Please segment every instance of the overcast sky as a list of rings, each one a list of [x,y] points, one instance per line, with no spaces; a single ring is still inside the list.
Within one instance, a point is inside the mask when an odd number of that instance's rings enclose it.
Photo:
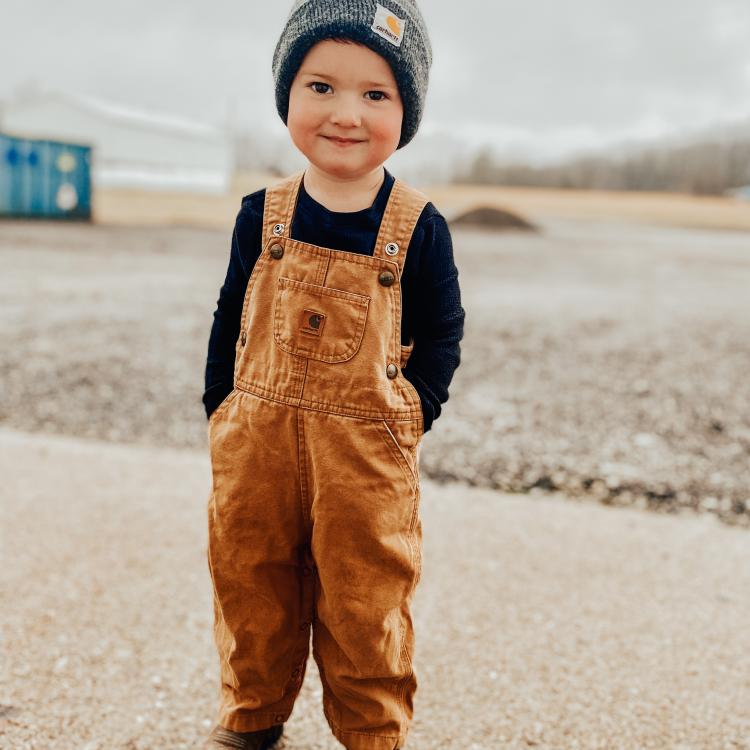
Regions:
[[[579,148],[693,130],[750,115],[750,0],[741,0],[456,0],[422,0],[420,5],[431,36],[434,55],[422,133],[450,132],[473,143],[481,141],[549,157]],[[273,50],[292,2],[232,0],[166,2],[135,0],[123,3],[86,0],[4,0],[0,30],[0,99],[8,99],[18,87],[30,81],[221,125],[231,116],[238,126],[255,126],[283,136],[285,130],[275,111],[270,67]]]

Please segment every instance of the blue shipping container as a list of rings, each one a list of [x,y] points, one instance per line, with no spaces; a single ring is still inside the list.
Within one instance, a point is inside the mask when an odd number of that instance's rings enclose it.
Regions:
[[[91,147],[82,145],[42,139],[22,138],[0,133],[0,216],[89,220],[91,216],[91,193],[90,170]]]

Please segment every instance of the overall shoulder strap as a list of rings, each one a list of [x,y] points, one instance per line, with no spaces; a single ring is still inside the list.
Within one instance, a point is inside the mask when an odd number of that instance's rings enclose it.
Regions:
[[[296,205],[299,188],[305,171],[300,171],[284,179],[280,182],[266,189],[264,206],[263,227],[263,247],[274,237],[291,237],[291,223]]]
[[[382,258],[398,263],[399,277],[402,273],[407,251],[415,228],[421,214],[429,199],[425,194],[398,179],[395,179],[381,223],[373,255]]]

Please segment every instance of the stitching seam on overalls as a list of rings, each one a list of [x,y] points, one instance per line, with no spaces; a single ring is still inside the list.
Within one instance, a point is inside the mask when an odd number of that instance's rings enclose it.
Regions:
[[[418,511],[420,496],[420,490],[418,484],[413,501],[409,532],[405,535],[410,551],[410,558],[414,573],[411,586],[406,598],[411,599],[421,576],[421,558],[418,552],[418,547],[414,543],[414,529]],[[405,718],[408,724],[408,717],[406,713],[405,698],[406,689],[409,681],[414,675],[414,666],[408,651],[405,625],[399,617],[399,628],[401,640],[400,662],[408,668],[408,672],[400,682],[398,691],[399,703]]]
[[[384,270],[388,266],[399,268],[399,262],[390,259],[377,256],[369,256],[358,253],[337,248],[326,248],[286,236],[280,237],[272,237],[270,241],[277,240],[283,240],[285,252],[299,253],[308,256],[330,257],[332,253],[345,262],[369,266],[375,270]]]
[[[316,663],[321,679],[321,685],[324,695],[327,700],[322,701],[323,705],[324,714],[327,720],[332,726],[339,727],[339,718],[333,715],[338,705],[338,702],[330,688],[330,684],[326,676],[326,671],[323,660],[318,649],[313,644],[313,652]],[[315,596],[316,600],[318,595],[316,589]],[[316,576],[316,588],[318,584]]]
[[[240,324],[240,331],[244,330],[247,323],[247,315],[254,285],[257,279],[270,257],[269,248],[273,238],[269,238],[266,242],[258,258],[255,263],[247,284],[245,294]]]
[[[220,615],[221,619],[218,625],[229,632],[226,626],[226,621],[215,584],[213,568],[210,552],[210,544],[207,550],[207,556],[215,605]],[[232,688],[239,689],[239,679],[237,675],[230,665],[228,657],[224,650],[220,649],[219,657],[221,662],[226,667],[226,673],[230,674],[233,678]]]
[[[309,292],[318,296],[327,296],[353,302],[361,306],[369,305],[370,296],[338,289],[324,285],[313,284],[283,276],[280,276],[277,280],[277,287],[298,289]]]
[[[331,723],[341,735],[354,735],[396,740],[400,739],[401,735],[386,735],[369,732],[350,730],[343,729],[341,726],[332,721]]]
[[[419,489],[418,478],[413,475],[410,469],[408,473],[404,472],[412,487],[412,506],[408,531],[404,536],[409,549],[410,564],[415,570],[408,596],[413,593],[418,579],[417,562],[417,552],[414,545],[413,532],[417,513],[419,497]],[[405,705],[405,693],[407,685],[414,673],[413,664],[409,655],[405,626],[399,616],[398,630],[400,639],[399,662],[403,668],[408,670],[406,675],[399,681],[397,693],[399,706],[404,718],[408,722]],[[381,420],[381,423],[386,429],[393,440],[404,463],[408,465],[402,451],[385,420]],[[379,429],[378,432],[389,447],[396,458],[403,471],[403,465],[391,448],[391,440],[386,438]]]
[[[360,348],[365,327],[369,305],[370,297],[346,292],[339,290],[323,287],[283,277],[279,277],[277,281],[277,293],[274,299],[274,313],[273,336],[275,342],[283,351],[295,355],[331,363],[341,362],[350,359]],[[318,296],[327,296],[356,304],[360,308],[356,320],[356,328],[350,344],[340,353],[327,355],[305,350],[300,352],[300,347],[293,341],[287,341],[282,335],[284,317],[283,312],[283,292],[288,289],[297,289]]]
[[[413,664],[408,653],[405,634],[405,630],[403,623],[399,623],[399,629],[402,634],[402,644],[400,656],[401,663],[406,665],[408,672],[401,681],[399,685],[398,696],[398,701],[402,711],[405,720],[408,725],[408,716],[406,712],[405,699],[406,688],[410,679],[414,676]]]
[[[243,386],[242,390],[265,399],[294,405],[302,409],[332,413],[342,416],[372,420],[380,420],[384,418],[383,410],[372,410],[353,408],[342,411],[336,403],[316,401],[295,396],[286,396],[266,387],[261,384],[241,378],[237,378],[237,386]],[[385,413],[385,418],[400,421],[423,417],[421,412],[417,407],[408,410],[390,411]],[[295,374],[295,378],[299,379],[300,375]]]
[[[309,499],[309,488],[306,457],[304,447],[305,443],[304,432],[304,417],[302,412],[298,408],[297,412],[298,456],[300,488],[300,500],[308,539],[312,530],[311,513],[311,509]]]
[[[396,449],[400,457],[401,458],[400,463],[407,468],[409,477],[415,485],[418,479],[415,471],[413,471],[409,462],[408,458],[391,429],[386,420],[383,419],[379,421],[385,428],[391,440],[386,439],[390,447]],[[396,456],[397,460],[400,458]]]

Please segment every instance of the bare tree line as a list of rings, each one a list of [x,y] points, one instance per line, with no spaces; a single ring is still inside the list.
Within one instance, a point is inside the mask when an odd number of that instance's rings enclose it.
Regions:
[[[730,189],[750,185],[750,134],[677,146],[658,144],[615,157],[600,153],[577,157],[553,165],[541,166],[503,161],[489,146],[479,149],[473,159],[456,161],[453,182],[496,185],[584,189],[666,191],[708,195],[721,195]],[[249,133],[236,133],[234,137],[236,167],[242,169],[264,169],[282,173],[287,144],[262,142]]]
[[[489,148],[482,149],[457,176],[457,181],[484,184],[586,189],[669,191],[708,195],[719,195],[730,189],[750,184],[750,136],[728,142],[710,141],[676,147],[653,146],[620,158],[614,158],[597,155],[581,157],[550,166],[536,167],[520,163],[500,163]]]

